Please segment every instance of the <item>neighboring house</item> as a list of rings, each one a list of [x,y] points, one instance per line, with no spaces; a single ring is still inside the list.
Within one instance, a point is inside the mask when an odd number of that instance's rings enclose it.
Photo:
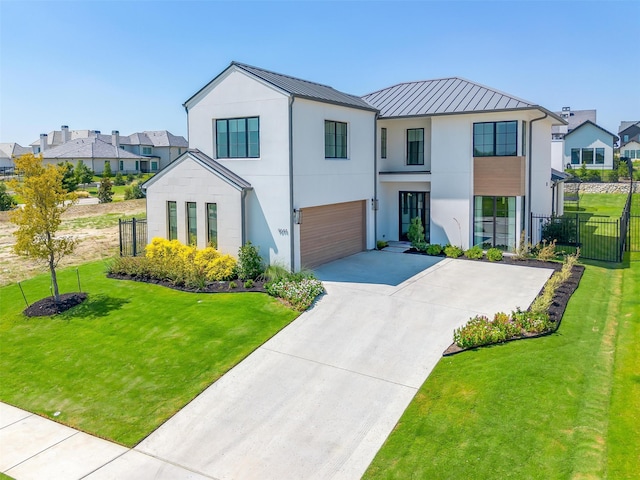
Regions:
[[[113,141],[107,142],[96,136],[92,136],[85,138],[78,138],[50,148],[47,147],[46,134],[41,134],[41,148],[39,154],[43,156],[43,164],[55,164],[67,162],[77,166],[81,161],[97,174],[103,173],[106,163],[110,163],[110,168],[113,174],[118,173],[157,171],[160,158],[140,156],[124,150],[118,144],[118,132],[114,131],[111,137]]]
[[[117,142],[119,148],[141,157],[148,157],[139,161],[139,167],[134,168],[131,162],[122,164],[124,168],[118,168],[119,162],[118,157],[114,155],[112,159],[117,161],[115,168],[127,173],[150,172],[155,172],[167,166],[185,151],[188,147],[188,143],[184,137],[174,135],[165,130],[159,131],[147,131],[134,133],[128,136],[120,135],[118,131],[113,131],[111,135],[102,134],[97,130],[69,130],[69,126],[63,125],[60,130],[55,130],[47,134],[41,134],[40,140],[30,143],[33,153],[37,154],[75,140],[96,138],[106,143],[112,143],[114,135],[118,135]],[[97,157],[93,163],[99,163]],[[135,158],[125,156],[125,158]]]
[[[573,130],[586,121],[590,121],[596,123],[597,110],[573,110],[569,107],[563,107],[562,111],[554,113],[566,121],[567,125],[554,125],[552,128],[552,168],[560,171],[564,171],[566,167],[566,163],[564,157],[564,139],[565,135]]]
[[[395,240],[405,238],[411,218],[422,217],[428,242],[468,247],[473,244],[515,248],[521,231],[529,228],[530,213],[551,215],[555,184],[552,180],[549,137],[552,126],[566,123],[560,117],[537,105],[463,79],[453,78],[397,85],[359,98],[322,85],[235,62],[185,102],[191,150],[143,185],[147,192],[147,215],[149,239],[157,236],[189,242],[195,240],[201,248],[211,242],[224,252],[234,254],[248,240],[259,246],[261,255],[270,263],[279,263],[296,271],[374,247],[376,239]]]
[[[620,156],[632,159],[640,159],[640,122],[622,122],[619,130],[620,144]]]
[[[579,168],[584,164],[587,169],[613,169],[613,151],[614,145],[618,138],[616,135],[608,131],[591,121],[587,120],[571,131],[564,136],[563,161],[564,165],[569,168]]]
[[[31,148],[27,147],[23,147],[16,143],[0,143],[0,167],[1,171],[12,170],[14,166],[14,160],[15,158],[27,153],[31,153]]]

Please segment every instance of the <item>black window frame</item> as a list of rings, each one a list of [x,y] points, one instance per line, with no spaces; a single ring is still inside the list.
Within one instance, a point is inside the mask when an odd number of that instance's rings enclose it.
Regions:
[[[381,129],[381,158],[386,160],[387,156],[387,128],[383,127]]]
[[[599,165],[604,165],[605,161],[605,149],[603,148],[595,148],[595,151],[594,164]]]
[[[581,161],[580,148],[572,148],[571,151],[571,157],[570,161],[572,165],[580,165]]]
[[[345,122],[330,120],[325,120],[325,159],[348,159],[348,124]],[[344,126],[344,135],[338,133],[338,125]],[[344,141],[339,145],[338,140],[338,136],[343,137]],[[333,127],[333,132],[329,131],[331,124]],[[330,151],[332,147],[334,151]],[[338,148],[340,148],[340,152],[338,152]]]
[[[503,157],[518,156],[518,120],[509,120],[507,121],[483,122],[477,122],[473,124],[473,157]],[[515,126],[515,131],[509,132],[509,126]],[[504,127],[507,131],[501,133],[499,127]],[[488,125],[493,127],[487,130]],[[507,150],[512,153],[505,153]],[[482,125],[482,131],[479,130]],[[486,151],[489,146],[490,150]]]
[[[187,244],[192,245],[197,245],[198,228],[197,225],[197,202],[185,202],[186,206],[186,213],[185,211],[186,222]],[[192,223],[190,213],[190,207],[193,206],[193,211],[194,215],[193,220],[193,226]]]
[[[253,116],[251,117],[223,118],[215,120],[216,158],[260,158],[260,116]],[[243,120],[244,126],[244,143],[237,142],[232,143],[230,138],[231,134],[229,126],[231,122],[238,122]],[[237,146],[244,144],[245,150],[241,152],[237,151],[233,154],[231,145]],[[257,121],[257,130],[251,130],[249,128],[251,119]],[[252,141],[251,136],[252,131],[258,135],[254,142]],[[225,124],[225,130],[222,132],[220,126]],[[221,141],[224,136],[224,142]]]
[[[217,209],[217,203],[206,203],[205,206],[206,219],[207,229],[207,244],[212,246],[217,249],[218,243],[218,232]],[[215,239],[213,242],[212,239],[211,218],[210,211],[211,206],[215,207]]]
[[[167,201],[167,235],[169,240],[177,240],[178,235],[177,218],[177,201]]]
[[[406,131],[406,165],[424,165],[424,128],[408,128]],[[421,140],[410,140],[410,132],[421,132]],[[412,147],[414,143],[418,146],[417,150]],[[411,158],[415,156],[417,158]]]
[[[595,155],[594,148],[582,148],[581,151],[581,164],[590,165],[594,165],[595,159]],[[590,156],[590,162],[589,160],[588,162],[589,158],[585,158]],[[584,154],[586,153],[587,155]]]

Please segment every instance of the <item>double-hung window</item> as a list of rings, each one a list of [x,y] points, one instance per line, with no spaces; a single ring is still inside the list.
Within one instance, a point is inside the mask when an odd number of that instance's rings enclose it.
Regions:
[[[407,129],[407,165],[424,165],[424,128],[416,128],[414,129]]]
[[[260,154],[259,127],[259,117],[250,117],[248,118],[224,119],[216,120],[216,149],[218,158],[258,158]]]
[[[325,120],[325,158],[338,158],[347,159],[347,123]]]
[[[492,122],[474,123],[473,130],[473,143],[474,157],[493,156],[513,156],[517,155],[517,121],[505,121],[501,122]]]

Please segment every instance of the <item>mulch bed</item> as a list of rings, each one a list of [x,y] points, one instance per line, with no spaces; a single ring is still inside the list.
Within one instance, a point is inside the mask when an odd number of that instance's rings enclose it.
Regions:
[[[176,285],[169,281],[131,275],[115,274],[109,273],[106,277],[114,279],[135,281],[158,285],[177,290],[186,292],[199,293],[225,293],[248,292],[266,292],[263,281],[254,280],[252,288],[245,288],[243,281],[238,280],[232,281],[236,284],[234,288],[229,287],[232,282],[228,281],[213,282],[206,285],[202,288],[189,287],[182,285]]]
[[[28,317],[50,316],[62,313],[69,309],[78,305],[85,301],[89,296],[85,293],[76,293],[68,293],[60,295],[60,302],[56,303],[54,297],[47,297],[32,304],[22,312]]]
[[[532,338],[536,338],[556,332],[560,325],[564,313],[569,300],[579,285],[580,280],[584,272],[585,267],[581,265],[574,265],[571,272],[571,276],[557,288],[551,305],[548,312],[550,320],[555,324],[551,331],[537,334],[527,334],[509,339],[501,343]],[[543,262],[536,260],[515,260],[507,263],[537,267],[543,266],[542,264],[552,264],[544,268],[551,268],[551,265],[556,265],[555,270],[559,270],[563,264],[552,262]],[[484,345],[476,347],[462,348],[453,343],[444,351],[443,356],[450,356],[467,350],[471,350],[483,347],[489,345]]]

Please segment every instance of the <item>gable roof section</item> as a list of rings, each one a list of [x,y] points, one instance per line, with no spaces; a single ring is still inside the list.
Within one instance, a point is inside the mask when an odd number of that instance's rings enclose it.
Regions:
[[[622,133],[627,129],[632,126],[636,126],[640,127],[640,121],[621,121],[621,123],[619,127],[619,133]]]
[[[591,125],[597,128],[606,133],[612,137],[614,142],[618,140],[618,136],[608,131],[600,126],[589,120],[587,120],[575,128],[565,135],[565,138],[568,137],[582,128],[588,125]]]
[[[502,111],[529,109],[538,109],[565,125],[564,120],[552,112],[528,101],[516,97],[462,78],[453,77],[449,78],[403,83],[368,94],[361,98],[380,111],[380,118],[427,116],[451,114]]]
[[[0,158],[7,158],[11,159],[14,157],[18,157],[24,154],[32,152],[31,148],[23,147],[17,143],[13,142],[9,143],[0,143]]]
[[[175,168],[188,158],[192,159],[209,171],[238,190],[247,190],[252,189],[251,184],[230,170],[197,149],[192,149],[184,153],[162,170],[141,185],[144,190],[152,185],[156,180]]]
[[[42,154],[45,159],[81,159],[88,158],[128,159],[147,160],[152,157],[140,156],[116,147],[110,143],[104,141],[97,137],[90,137],[88,138],[81,138],[67,142],[61,145],[45,150]]]
[[[218,79],[231,70],[241,71],[250,76],[274,87],[287,95],[316,101],[372,111],[377,110],[359,97],[336,90],[329,86],[270,71],[238,62],[232,62],[227,68],[182,104],[188,109],[197,102],[202,93],[206,93],[214,86]]]

